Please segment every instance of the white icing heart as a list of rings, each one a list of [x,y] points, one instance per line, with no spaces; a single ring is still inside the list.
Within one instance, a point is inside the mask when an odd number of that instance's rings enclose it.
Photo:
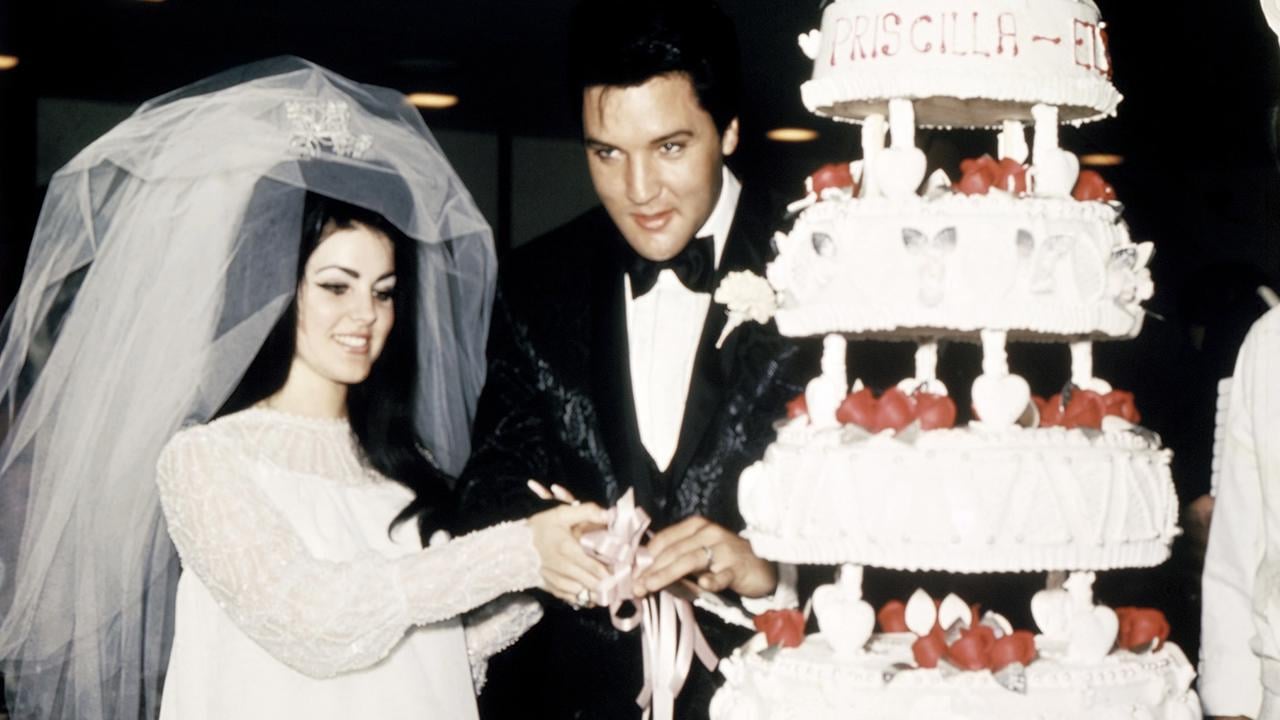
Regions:
[[[1059,589],[1050,589],[1037,592],[1033,597],[1031,603],[1031,612],[1037,627],[1042,634],[1050,638],[1064,640],[1068,637],[1073,610],[1070,596],[1067,591]]]
[[[1034,164],[1029,173],[1030,190],[1036,195],[1045,196],[1065,197],[1070,195],[1074,189],[1079,173],[1079,159],[1072,153],[1057,148],[1043,152],[1038,152],[1033,160]]]
[[[1101,661],[1111,650],[1114,645],[1118,631],[1118,618],[1113,610],[1104,606],[1095,606],[1086,610],[1079,610],[1074,613],[1070,621],[1070,636],[1067,647],[1067,660],[1085,664],[1093,664]]]
[[[972,404],[983,424],[994,426],[1011,426],[1022,417],[1031,399],[1030,388],[1024,379],[1018,375],[995,376],[984,373],[975,379],[972,388]]]
[[[798,36],[798,43],[803,53],[811,60],[816,59],[820,50],[821,40],[821,31],[814,29]]]
[[[812,601],[814,613],[818,620],[819,629],[837,655],[847,655],[859,653],[870,639],[875,623],[875,613],[870,604],[856,598],[835,585],[824,585],[815,590]]]
[[[905,607],[905,623],[912,632],[919,636],[926,636],[932,631],[937,619],[937,609],[932,598],[922,589],[917,589],[909,599]]]
[[[953,593],[946,596],[938,609],[938,624],[945,630],[949,630],[958,623],[961,627],[968,628],[972,621],[972,610],[963,600]]]
[[[869,160],[869,173],[874,176],[876,186],[880,193],[889,198],[904,198],[914,196],[923,181],[927,167],[926,156],[916,147],[892,147],[882,150]]]

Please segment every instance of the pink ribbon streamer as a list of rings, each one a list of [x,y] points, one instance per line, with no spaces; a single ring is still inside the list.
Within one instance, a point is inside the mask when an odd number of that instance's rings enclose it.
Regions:
[[[718,659],[697,626],[692,604],[665,591],[638,600],[634,592],[634,575],[653,564],[653,557],[641,544],[651,521],[645,510],[636,506],[633,491],[629,489],[610,510],[607,529],[587,533],[581,539],[583,546],[595,557],[608,566],[611,575],[596,588],[601,604],[609,607],[612,623],[620,631],[629,632],[639,625],[642,630],[642,652],[645,683],[635,702],[644,710],[644,719],[652,716],[657,720],[671,720],[674,716],[674,701],[685,683],[695,654],[708,670],[716,669]],[[633,611],[628,617],[621,617],[620,612],[624,605],[630,605]]]

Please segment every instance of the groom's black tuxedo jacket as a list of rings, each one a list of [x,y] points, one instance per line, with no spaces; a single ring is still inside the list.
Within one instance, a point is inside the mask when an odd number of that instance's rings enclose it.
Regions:
[[[624,259],[630,250],[606,213],[599,207],[511,254],[503,261],[488,350],[488,374],[477,412],[472,456],[459,481],[464,530],[529,515],[545,506],[527,489],[527,479],[560,484],[580,499],[609,507],[630,487],[658,529],[698,514],[737,532],[744,525],[737,506],[738,478],[774,438],[773,423],[785,414],[785,405],[817,371],[817,345],[781,338],[773,327],[748,321],[732,332],[719,350],[714,346],[726,322],[725,307],[712,302],[698,347],[677,449],[667,471],[659,471],[640,440],[632,395],[624,298]],[[626,718],[640,715],[633,701],[643,682],[638,631],[623,635],[611,626],[606,609],[577,610],[544,595],[545,619],[514,647],[492,660],[481,706],[486,718]],[[719,278],[736,269],[764,273],[771,229],[762,203],[744,188],[716,274]],[[696,664],[677,705],[677,717],[705,717],[716,679]],[[750,635],[699,612],[699,622],[717,654],[724,655]]]

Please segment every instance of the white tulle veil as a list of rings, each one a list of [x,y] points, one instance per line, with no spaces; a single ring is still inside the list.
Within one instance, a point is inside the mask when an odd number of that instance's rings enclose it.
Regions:
[[[490,229],[419,116],[398,93],[355,83],[297,58],[280,58],[232,70],[153,100],[78,155],[53,177],[41,212],[19,294],[0,325],[0,661],[14,718],[133,718],[155,716],[172,628],[172,597],[178,569],[154,487],[154,464],[162,445],[184,424],[206,421],[224,401],[293,295],[304,192],[309,190],[377,211],[418,243],[418,387],[414,388],[417,431],[443,469],[456,474],[468,455],[468,429],[484,374],[484,346],[496,268]]]

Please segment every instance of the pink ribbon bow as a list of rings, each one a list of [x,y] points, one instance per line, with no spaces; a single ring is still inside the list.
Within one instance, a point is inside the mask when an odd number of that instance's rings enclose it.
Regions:
[[[588,552],[608,566],[611,575],[596,588],[601,604],[609,606],[612,623],[620,631],[629,632],[638,625],[642,628],[643,661],[645,684],[636,700],[648,719],[651,712],[656,720],[672,720],[674,701],[686,681],[695,653],[708,670],[715,670],[718,659],[697,626],[692,604],[665,591],[639,600],[634,595],[634,575],[652,564],[653,558],[641,544],[651,521],[645,510],[636,506],[633,491],[629,489],[610,510],[608,528],[587,533],[580,540]],[[618,612],[628,603],[634,611],[624,618]]]

